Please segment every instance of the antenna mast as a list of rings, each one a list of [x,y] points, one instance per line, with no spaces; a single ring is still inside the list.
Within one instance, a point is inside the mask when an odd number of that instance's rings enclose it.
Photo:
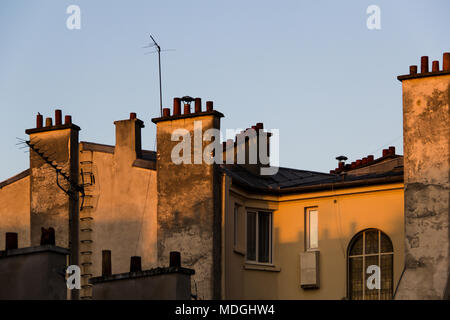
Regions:
[[[162,92],[161,75],[161,60],[160,55],[161,49],[157,42],[155,40],[151,34],[150,37],[153,42],[155,47],[156,47],[158,54],[159,72],[159,80],[160,98],[160,115],[162,118]]]

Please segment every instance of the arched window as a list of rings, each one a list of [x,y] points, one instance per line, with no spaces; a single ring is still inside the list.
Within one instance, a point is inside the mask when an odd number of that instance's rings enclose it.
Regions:
[[[385,300],[392,299],[393,291],[393,246],[391,241],[386,234],[377,229],[367,229],[356,234],[349,244],[348,253],[348,286],[349,298],[353,300]],[[374,275],[373,267],[368,268],[375,265],[379,267],[380,275],[380,284],[379,289],[375,288],[367,284],[368,278]]]

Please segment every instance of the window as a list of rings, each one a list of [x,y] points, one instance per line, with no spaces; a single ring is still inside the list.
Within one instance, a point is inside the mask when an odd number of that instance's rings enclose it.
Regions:
[[[256,211],[247,211],[247,248],[246,252],[248,261],[252,261],[262,263],[272,263],[272,212]]]
[[[314,250],[318,249],[318,212],[317,208],[307,208],[305,214],[305,224],[306,250]]]
[[[386,234],[377,229],[368,229],[357,234],[350,243],[348,253],[348,276],[349,298],[353,300],[386,300],[392,298],[393,290],[393,246],[391,241]],[[367,281],[372,274],[367,272],[368,267],[372,265],[378,266],[380,273],[380,285],[379,289],[375,288],[368,288]]]

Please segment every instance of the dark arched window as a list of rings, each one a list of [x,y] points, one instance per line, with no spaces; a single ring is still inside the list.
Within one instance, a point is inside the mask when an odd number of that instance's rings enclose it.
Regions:
[[[348,253],[348,286],[349,298],[353,300],[383,300],[392,299],[393,289],[393,246],[391,241],[387,235],[378,229],[367,229],[356,234],[349,244]],[[367,285],[367,280],[373,273],[371,265],[379,267],[380,275],[380,284],[379,289]],[[368,267],[370,272],[368,274]]]

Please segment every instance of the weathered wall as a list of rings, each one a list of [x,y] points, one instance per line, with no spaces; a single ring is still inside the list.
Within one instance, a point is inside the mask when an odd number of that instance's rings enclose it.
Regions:
[[[396,299],[440,299],[444,296],[444,292],[447,284],[450,261],[449,230],[449,202],[450,120],[449,110],[450,98],[450,74],[403,80],[404,146],[405,190],[406,268]]]
[[[55,169],[48,164],[34,151],[30,149],[30,190],[31,194],[30,203],[30,228],[31,246],[40,245],[41,229],[51,227],[55,229],[55,237],[56,245],[72,250],[71,259],[71,264],[78,264],[78,240],[79,222],[78,191],[59,175],[58,179],[59,183],[66,191],[70,191],[73,196],[69,196],[57,186],[57,175]],[[67,122],[67,124],[26,130],[26,133],[30,135],[30,143],[56,165],[68,176],[75,186],[78,185],[78,135],[79,127]]]
[[[156,213],[157,207],[156,174],[155,170],[138,167],[133,165],[137,155],[136,150],[136,144],[140,145],[140,119],[116,121],[116,147],[84,143],[80,144],[80,162],[84,170],[92,172],[94,183],[86,187],[86,192],[89,196],[85,201],[85,207],[80,213],[81,222],[80,245],[80,259],[82,266],[82,273],[86,275],[84,282],[86,290],[82,292],[82,296],[91,296],[88,282],[89,276],[101,276],[102,256],[102,250],[112,250],[112,273],[121,273],[130,271],[130,256],[141,256],[143,269],[147,269],[155,267],[157,263],[156,238]],[[136,137],[136,123],[139,127],[137,139]],[[92,181],[86,176],[86,182]],[[151,162],[147,160],[140,160],[144,162]]]
[[[5,249],[5,232],[14,232],[18,233],[18,247],[20,248],[30,246],[30,179],[28,175],[19,180],[0,188],[0,250]]]
[[[142,257],[142,267],[146,269],[156,266],[156,171],[134,167],[130,165],[124,166],[114,161],[114,155],[95,151],[93,155],[94,164],[97,168],[96,175],[96,185],[98,201],[90,214],[93,218],[93,275],[101,275],[101,250],[112,250],[112,267],[113,273],[121,273],[129,271],[130,263],[130,257],[137,255]]]
[[[232,187],[226,209],[226,236],[225,299],[341,299],[347,297],[347,248],[352,238],[359,232],[368,228],[380,229],[390,237],[394,248],[394,291],[403,269],[404,254],[403,209],[403,183],[397,183],[379,186],[354,188],[286,196],[261,196],[251,195]],[[240,205],[244,215],[247,208],[273,210],[273,266],[255,266],[245,262],[245,228],[240,228],[244,243],[240,248],[234,248],[234,204]],[[319,289],[301,289],[300,284],[300,271],[299,254],[305,250],[305,208],[317,207],[319,214],[320,287]]]
[[[19,299],[60,300],[65,300],[67,297],[67,290],[65,277],[66,257],[69,253],[66,249],[53,246],[48,245],[11,250],[6,253],[0,252],[0,300],[6,299],[11,300]]]
[[[205,164],[202,159],[202,164],[176,164],[172,162],[171,156],[172,148],[180,142],[171,140],[171,135],[174,130],[181,128],[188,130],[192,138],[192,151],[194,147],[193,143],[194,121],[202,121],[202,134],[209,128],[220,128],[220,114],[211,113],[207,115],[198,114],[194,117],[175,119],[168,118],[157,123],[157,144],[158,148],[157,169],[158,204],[158,263],[162,266],[168,265],[168,259],[170,251],[180,251],[182,258],[182,265],[195,270],[193,289],[194,294],[197,293],[200,299],[220,298],[220,267],[219,263],[220,257],[220,219],[220,214],[217,199],[220,195],[218,190],[217,171],[214,165]],[[202,146],[210,145],[210,141],[202,141]],[[195,159],[191,157],[191,163]]]
[[[100,277],[91,279],[93,282],[93,299],[96,300],[191,300],[191,284],[190,275],[192,270],[187,269],[177,270],[172,270],[168,268],[164,268],[131,273],[113,275],[106,277]]]

